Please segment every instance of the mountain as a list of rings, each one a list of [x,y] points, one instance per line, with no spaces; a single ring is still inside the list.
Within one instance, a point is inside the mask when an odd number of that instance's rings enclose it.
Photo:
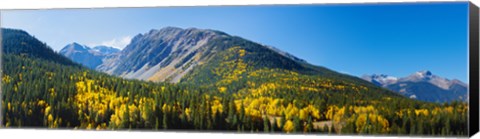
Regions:
[[[468,100],[468,85],[460,81],[455,79],[451,80],[432,74],[432,72],[427,70],[416,72],[406,77],[400,78],[395,77],[382,74],[378,75],[377,74],[369,75],[365,75],[361,78],[368,81],[376,85],[384,87],[408,97],[424,101],[435,102],[450,102],[455,100],[459,100],[464,101]]]
[[[196,29],[196,28],[183,29],[174,27],[166,27],[159,30],[152,30],[146,33],[136,35],[128,45],[117,55],[107,58],[104,63],[97,68],[97,70],[111,74],[128,78],[133,78],[145,80],[164,81],[168,78],[174,79],[174,82],[178,82],[179,78],[180,78],[193,67],[203,62],[208,55],[215,52],[204,49],[204,45],[210,41],[216,38],[227,36],[227,34],[211,30]]]
[[[79,63],[91,69],[94,69],[99,65],[103,63],[103,59],[109,55],[115,54],[116,53],[120,51],[119,49],[111,47],[105,46],[98,46],[91,48],[85,45],[82,45],[74,42],[74,43],[69,44],[67,45],[59,51],[59,53],[78,63]]]
[[[63,56],[59,55],[48,46],[44,43],[40,41],[26,32],[22,30],[14,29],[2,28],[1,31],[2,42],[1,40],[3,54],[10,54],[19,55],[23,57],[37,58],[46,60],[67,65],[77,65],[69,59]]]

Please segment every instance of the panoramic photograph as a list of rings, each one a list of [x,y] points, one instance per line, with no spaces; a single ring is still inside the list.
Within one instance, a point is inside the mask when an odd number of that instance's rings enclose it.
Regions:
[[[1,128],[27,128],[42,129],[195,132],[284,134],[382,135],[409,136],[468,136],[468,80],[468,2],[445,2],[443,3],[351,4],[217,6],[119,8],[15,10],[2,10],[0,14],[1,24]]]

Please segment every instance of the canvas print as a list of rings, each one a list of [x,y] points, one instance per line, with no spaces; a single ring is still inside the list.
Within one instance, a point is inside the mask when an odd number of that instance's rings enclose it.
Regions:
[[[469,135],[468,122],[469,107],[468,52],[468,2],[443,2],[445,3],[343,4],[222,6],[123,8],[19,10],[1,10],[2,80],[1,125],[5,128],[38,128],[86,130],[178,131],[284,134],[392,135],[407,136],[465,136]]]

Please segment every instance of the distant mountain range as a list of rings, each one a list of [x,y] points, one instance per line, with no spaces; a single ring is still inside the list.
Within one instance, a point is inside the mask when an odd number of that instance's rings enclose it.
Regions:
[[[70,59],[87,67],[91,69],[94,69],[99,65],[103,63],[103,59],[108,56],[119,52],[120,50],[116,48],[105,46],[96,46],[92,48],[89,47],[85,45],[79,44],[74,42],[65,46],[64,48],[59,51],[60,54],[65,56]]]
[[[400,78],[382,74],[365,75],[361,78],[374,84],[391,90],[399,93],[410,98],[424,101],[435,102],[450,102],[456,100],[464,101],[468,100],[468,86],[467,84],[455,79],[451,80],[432,74],[432,72],[427,70],[416,72],[406,77]]]

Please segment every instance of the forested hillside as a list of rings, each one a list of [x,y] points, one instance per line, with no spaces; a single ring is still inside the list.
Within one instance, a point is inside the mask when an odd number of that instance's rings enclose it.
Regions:
[[[40,41],[26,32],[22,30],[14,29],[3,29],[3,27],[1,31],[2,39],[2,48],[3,54],[12,54],[24,56],[34,58],[38,58],[49,61],[60,63],[66,65],[78,65],[68,59],[62,56],[53,51],[53,50],[44,43]]]
[[[211,62],[195,68],[178,84],[149,82],[136,80],[129,80],[94,71],[77,65],[52,51],[44,44],[22,31],[7,29],[3,29],[2,33],[23,36],[27,39],[7,38],[4,34],[2,40],[4,51],[2,58],[2,96],[3,126],[14,128],[23,127],[37,127],[108,130],[114,129],[185,130],[248,132],[324,133],[349,134],[397,134],[466,136],[468,131],[467,104],[455,102],[447,104],[428,103],[409,99],[359,79],[303,63],[297,63],[269,51],[260,51],[255,47],[250,47],[248,42],[225,45],[210,43],[219,47],[217,55],[213,56]],[[32,48],[39,49],[34,51],[24,51]],[[50,53],[39,53],[47,50]]]

